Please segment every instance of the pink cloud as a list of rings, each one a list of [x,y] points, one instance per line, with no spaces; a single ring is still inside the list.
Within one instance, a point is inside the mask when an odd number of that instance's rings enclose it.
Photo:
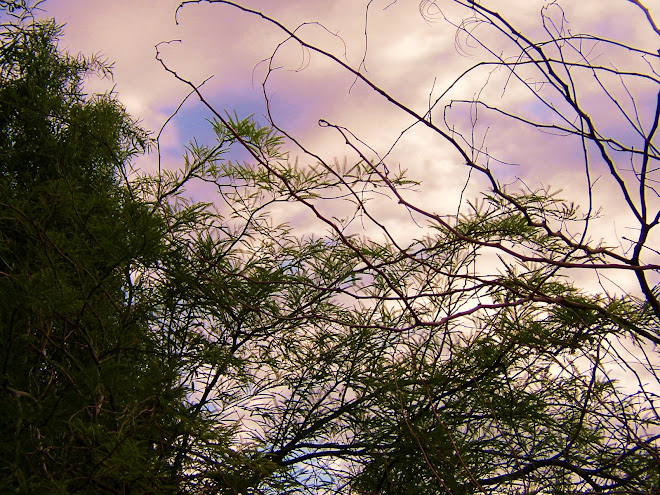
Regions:
[[[220,4],[188,5],[178,13],[178,26],[173,18],[178,0],[51,2],[48,13],[67,25],[63,45],[73,52],[100,53],[115,61],[115,84],[121,100],[155,132],[190,89],[168,75],[154,58],[154,44],[175,38],[183,41],[161,47],[165,62],[185,77],[197,83],[213,75],[202,91],[218,109],[263,114],[266,108],[259,98],[266,67],[262,62],[286,36],[266,21]],[[468,174],[461,157],[441,138],[419,125],[397,140],[413,119],[359,82],[352,86],[354,77],[340,67],[289,42],[278,53],[273,63],[280,68],[271,74],[267,87],[276,121],[327,160],[357,157],[334,129],[318,127],[319,118],[350,129],[382,157],[397,143],[388,157],[387,166],[408,168],[410,177],[423,181],[415,197],[418,203],[443,213],[454,213]],[[439,15],[423,20],[415,3],[381,1],[372,3],[369,11],[366,77],[423,116],[429,105],[461,72],[490,54],[467,36],[455,39],[456,29]],[[490,153],[518,166],[492,165],[505,183],[523,176],[529,185],[561,185],[570,178],[571,194],[583,202],[585,187],[580,142],[538,132],[482,109],[475,139],[484,141]],[[365,3],[352,0],[292,2],[261,1],[243,3],[273,16],[292,28],[310,20],[321,23],[304,26],[297,32],[358,69],[365,51]],[[643,13],[631,3],[593,1],[562,3],[572,33],[591,33],[632,42],[642,47],[656,49],[657,38],[646,22]],[[441,101],[432,115],[433,121],[442,125],[445,104],[453,98],[470,100],[480,94],[483,99],[512,111],[555,122],[530,91],[501,71],[489,75],[487,67],[470,74]],[[540,26],[540,11],[545,2],[520,0],[513,2],[493,1],[488,4],[512,20],[527,35],[547,40]],[[185,118],[174,119],[166,135],[169,166],[176,166],[178,153],[191,135],[192,109]],[[597,119],[610,126],[614,123],[594,81],[582,85],[582,100]],[[496,53],[511,49],[511,43],[480,25],[475,32]],[[453,124],[467,136],[470,131],[469,106],[455,106],[449,115]],[[597,45],[592,53],[600,61],[611,56],[611,63],[621,67],[632,62],[626,55]],[[383,206],[377,213],[395,226],[408,222],[407,212]],[[439,2],[443,15],[457,24],[470,12],[451,3]],[[474,176],[464,197],[471,198],[486,186],[483,180]],[[650,102],[650,88],[631,87],[643,108]],[[606,199],[617,193],[603,178],[598,185]],[[546,11],[559,27],[563,21],[556,6]],[[626,138],[618,123],[607,131]],[[595,157],[594,173],[603,174],[603,165]],[[600,199],[614,215],[615,206]],[[367,148],[362,148],[369,158],[376,155]],[[651,13],[660,18],[657,6]],[[536,77],[531,69],[528,78]]]

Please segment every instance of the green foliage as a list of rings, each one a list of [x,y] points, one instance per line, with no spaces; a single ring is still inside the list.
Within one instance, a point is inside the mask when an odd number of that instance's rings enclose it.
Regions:
[[[163,222],[143,204],[136,201],[122,180],[128,158],[145,147],[148,139],[111,95],[88,98],[82,93],[82,79],[93,69],[105,69],[96,61],[62,55],[55,47],[60,30],[52,21],[15,27],[2,33],[0,104],[0,292],[1,369],[0,428],[0,491],[20,493],[91,493],[146,492],[174,490],[168,463],[178,422],[182,396],[175,367],[150,329],[155,302],[147,297],[147,287],[133,279],[136,272],[148,272],[164,257]]]
[[[187,307],[186,325],[199,329],[200,340],[188,358],[196,364],[185,380],[190,404],[202,422],[223,428],[227,450],[212,441],[189,440],[185,464],[196,477],[189,490],[223,493],[517,493],[569,493],[605,485],[640,491],[656,483],[652,437],[631,433],[631,428],[652,429],[658,425],[641,393],[624,391],[609,375],[609,361],[634,328],[653,325],[637,300],[581,292],[552,265],[534,261],[542,252],[552,259],[575,260],[536,218],[527,219],[491,198],[452,225],[440,226],[402,251],[397,245],[346,234],[339,227],[322,236],[295,237],[291,226],[273,224],[271,210],[286,202],[319,202],[342,199],[341,191],[388,186],[373,179],[368,163],[342,168],[293,165],[279,148],[263,151],[257,164],[223,161],[220,157],[241,141],[235,136],[271,136],[252,121],[230,119],[218,133],[217,160],[202,152],[195,154],[196,175],[177,174],[151,181],[151,191],[165,191],[159,203],[188,262],[180,275],[193,274],[179,300]],[[505,244],[525,247],[529,259],[499,256],[500,275],[480,278],[473,273],[486,249]],[[185,203],[178,194],[189,180],[215,182],[222,212],[207,204]],[[567,211],[562,201],[539,195],[519,195],[531,216],[535,210],[562,217]],[[354,196],[346,202],[360,211],[365,203]],[[225,129],[236,124],[236,135]],[[624,421],[627,428],[612,427]]]

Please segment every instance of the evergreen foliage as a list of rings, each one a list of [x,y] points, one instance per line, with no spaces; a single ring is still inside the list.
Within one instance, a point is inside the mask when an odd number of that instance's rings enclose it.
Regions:
[[[175,368],[162,351],[162,344],[150,331],[155,303],[134,274],[151,270],[164,256],[164,222],[134,197],[122,178],[131,156],[145,149],[148,136],[130,119],[112,95],[88,97],[82,91],[83,78],[92,72],[109,70],[100,61],[65,55],[56,48],[60,30],[52,21],[13,26],[2,33],[0,56],[0,352],[2,393],[0,403],[0,491],[22,493],[162,493],[169,484],[167,468],[182,397]]]

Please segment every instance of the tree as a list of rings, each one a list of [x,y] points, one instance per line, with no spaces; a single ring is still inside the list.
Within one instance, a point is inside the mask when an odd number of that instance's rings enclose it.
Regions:
[[[24,21],[3,26],[0,43],[0,377],[0,491],[8,493],[173,493],[178,485],[170,470],[174,439],[181,424],[183,395],[173,354],[166,352],[165,340],[151,331],[157,300],[149,296],[149,273],[169,259],[163,237],[165,223],[143,202],[137,199],[124,179],[130,159],[149,144],[148,136],[130,119],[112,94],[87,97],[81,88],[84,77],[93,72],[108,73],[103,61],[61,54],[56,46],[61,30],[52,21],[32,22]]]
[[[338,56],[305,40],[298,30],[260,12],[230,1],[210,0],[217,5],[238,9],[281,30],[287,41],[332,62],[414,121],[412,126],[424,126],[453,149],[459,160],[489,186],[476,201],[462,203],[448,215],[420,204],[405,189],[413,184],[378,155],[346,128],[321,119],[320,126],[340,134],[355,162],[346,166],[330,162],[291,135],[271,117],[270,126],[313,163],[302,167],[285,152],[273,130],[221,115],[198,86],[158,59],[216,115],[217,148],[192,147],[188,178],[215,183],[226,214],[205,235],[206,242],[195,245],[180,240],[199,264],[206,294],[216,294],[202,314],[231,316],[233,332],[223,337],[233,365],[206,370],[188,381],[204,388],[200,396],[188,396],[219,425],[235,424],[234,451],[252,470],[238,481],[225,460],[198,455],[190,470],[203,474],[216,464],[224,477],[220,485],[236,492],[481,493],[655,493],[659,488],[656,402],[658,323],[657,254],[652,239],[660,218],[657,206],[657,132],[660,104],[648,96],[658,94],[657,53],[621,40],[567,31],[560,4],[553,1],[542,10],[540,33],[527,34],[494,10],[473,1],[421,2],[423,16],[433,4],[464,40],[481,49],[477,63],[457,77],[423,112],[412,108]],[[521,180],[511,185],[495,163],[508,161],[485,144],[484,120],[491,128],[493,119],[510,120],[527,131],[557,132],[565,142],[582,148],[586,201],[564,199],[548,187],[534,189]],[[606,202],[615,191],[635,222],[635,238],[604,239],[597,229],[599,180],[612,179]],[[303,205],[328,228],[325,236],[296,238],[291,227],[271,229],[265,214],[272,205],[285,200]],[[402,243],[368,200],[384,193],[426,227],[419,239]],[[461,81],[484,74],[488,85],[503,80],[500,90],[462,99],[452,93]],[[491,95],[524,92],[544,111],[526,115]],[[222,160],[228,143],[241,145],[253,156],[251,165]],[[660,35],[649,9],[633,0],[628,11],[642,15],[649,33]],[[623,291],[604,281],[632,274],[637,288]],[[613,110],[603,115],[589,104],[595,94]],[[578,273],[592,273],[601,286],[580,286]],[[621,70],[604,59],[603,53],[631,63]],[[235,308],[212,312],[227,297]],[[351,220],[359,217],[371,230],[359,231]],[[279,44],[268,67],[278,67]],[[443,10],[457,7],[458,22]],[[211,318],[201,328],[222,327]],[[349,207],[337,215],[337,201]],[[180,9],[200,2],[182,1]]]

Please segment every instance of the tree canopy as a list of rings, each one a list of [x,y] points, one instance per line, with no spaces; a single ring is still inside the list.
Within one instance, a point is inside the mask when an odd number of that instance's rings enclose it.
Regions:
[[[452,86],[486,66],[506,72],[505,90],[526,90],[545,106],[545,122],[476,97],[466,100],[445,91],[425,113],[410,107],[337,56],[305,40],[296,28],[231,1],[210,1],[280,28],[287,40],[333,62],[452,148],[465,167],[485,178],[488,189],[449,214],[415,202],[416,181],[394,167],[343,126],[322,119],[321,128],[341,135],[355,161],[333,162],[307,148],[272,117],[269,125],[217,110],[198,84],[184,78],[158,53],[166,75],[185,83],[212,113],[213,145],[189,144],[180,170],[148,174],[131,170],[131,159],[152,143],[113,95],[84,95],[84,76],[109,70],[100,60],[62,54],[56,43],[62,31],[52,22],[21,23],[3,28],[0,50],[0,348],[2,391],[0,403],[0,488],[18,493],[340,493],[425,494],[532,493],[656,493],[660,488],[657,399],[658,267],[653,238],[658,223],[656,134],[660,106],[637,108],[637,119],[623,119],[633,132],[608,132],[611,116],[590,112],[582,105],[583,71],[602,84],[602,97],[618,102],[601,77],[613,71],[628,89],[641,80],[658,92],[657,54],[630,44],[559,30],[547,10],[542,17],[548,38],[534,40],[494,11],[474,2],[455,1],[472,22],[456,24],[457,33],[481,42],[487,57],[456,78]],[[598,192],[590,171],[603,166],[638,225],[636,239],[599,240],[592,227],[597,215],[596,200],[585,208],[551,189],[509,185],[492,164],[496,157],[480,141],[478,120],[451,121],[451,109],[490,111],[540,132],[552,129],[598,154],[584,153],[585,183],[591,199]],[[272,210],[287,204],[301,205],[327,230],[310,235],[299,234],[294,223],[278,223]],[[650,62],[646,71],[617,70],[588,56],[595,43]],[[382,205],[405,209],[422,228],[420,238],[403,241],[380,216]],[[579,272],[604,277],[633,273],[635,290],[594,289],[580,283]],[[212,204],[193,199],[186,191],[200,181],[216,189]],[[495,34],[508,43],[506,52],[488,50]],[[246,162],[228,158],[233,147],[249,152]],[[482,39],[472,23],[488,28]]]
[[[88,97],[82,92],[82,80],[88,73],[107,70],[97,59],[73,58],[57,51],[60,28],[50,21],[6,28],[1,38],[0,145],[0,314],[2,369],[0,491],[22,493],[144,493],[169,484],[168,464],[184,393],[178,382],[177,368],[162,339],[150,330],[158,300],[147,295],[148,285],[138,277],[167,259],[163,236],[165,225],[144,203],[136,200],[123,179],[130,157],[144,149],[149,139],[111,95]]]
[[[654,241],[660,217],[657,191],[658,53],[628,40],[571,32],[559,1],[542,8],[538,32],[525,30],[480,2],[420,2],[420,13],[430,22],[445,21],[456,33],[457,44],[474,48],[475,64],[429,94],[428,108],[418,109],[371,77],[364,62],[352,66],[343,55],[315,42],[314,23],[293,26],[239,2],[212,0],[219,12],[230,8],[246,14],[245,20],[277,28],[284,37],[264,64],[263,93],[270,111],[270,82],[279,68],[288,66],[284,45],[300,47],[303,73],[314,58],[328,62],[402,113],[401,139],[414,127],[426,127],[432,139],[442,142],[487,188],[447,213],[417,200],[408,190],[417,184],[387,159],[393,149],[376,150],[344,125],[321,118],[319,126],[340,136],[354,162],[337,163],[310,147],[269,112],[270,123],[292,148],[292,155],[270,151],[268,144],[242,139],[236,123],[226,119],[203,89],[160,58],[166,70],[188,87],[216,117],[216,126],[251,152],[252,164],[227,163],[198,149],[201,160],[218,160],[211,170],[221,201],[248,221],[266,206],[285,201],[303,205],[327,229],[322,236],[297,240],[321,246],[308,263],[283,262],[288,274],[304,277],[294,283],[329,299],[332,308],[317,313],[295,333],[295,343],[277,354],[278,368],[253,374],[258,383],[270,383],[272,404],[250,403],[238,409],[261,427],[247,427],[244,435],[280,465],[293,470],[292,491],[376,493],[650,493],[657,489],[657,417],[658,267]],[[506,171],[508,145],[488,145],[498,122],[526,136],[538,131],[584,151],[573,168],[585,171],[579,180],[586,194],[574,197],[558,190],[562,183],[530,188],[524,174],[539,166],[520,155],[516,181]],[[599,206],[615,201],[630,214],[633,237],[604,238],[598,229]],[[421,228],[421,237],[403,241],[384,209],[403,208]],[[641,2],[630,2],[631,13],[640,14],[650,38],[659,34],[652,16]],[[476,81],[483,90],[465,97],[455,93]],[[177,11],[194,8],[198,1],[185,1]],[[366,7],[364,32],[367,37],[370,11]],[[582,284],[587,272],[599,283]],[[333,26],[318,26],[320,32],[335,33]],[[523,93],[530,103],[517,107]]]

